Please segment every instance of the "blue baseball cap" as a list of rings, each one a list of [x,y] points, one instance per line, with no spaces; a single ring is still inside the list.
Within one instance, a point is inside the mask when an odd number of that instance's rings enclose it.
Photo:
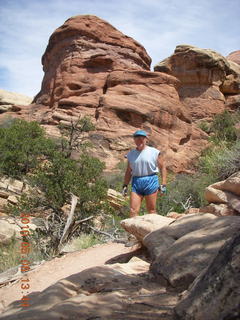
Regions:
[[[137,130],[133,135],[133,137],[140,136],[142,136],[147,137],[147,133],[143,130]]]

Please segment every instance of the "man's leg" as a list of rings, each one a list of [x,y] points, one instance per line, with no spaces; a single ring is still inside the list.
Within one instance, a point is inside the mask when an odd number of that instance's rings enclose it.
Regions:
[[[156,213],[156,203],[158,192],[159,191],[157,191],[152,194],[148,195],[145,196],[146,201],[146,205],[148,213]]]
[[[131,192],[130,201],[130,217],[134,217],[138,215],[139,213],[139,209],[140,211],[141,204],[143,197],[143,196],[136,193],[135,192]]]

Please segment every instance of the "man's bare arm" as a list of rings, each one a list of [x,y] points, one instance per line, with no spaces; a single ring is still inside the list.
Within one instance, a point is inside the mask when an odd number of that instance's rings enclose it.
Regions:
[[[124,180],[124,185],[128,185],[131,179],[132,173],[132,171],[129,163],[128,161],[128,165],[125,173]]]

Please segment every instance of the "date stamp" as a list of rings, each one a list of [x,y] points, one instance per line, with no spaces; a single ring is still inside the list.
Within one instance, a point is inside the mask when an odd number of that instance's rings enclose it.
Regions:
[[[20,300],[20,306],[23,307],[29,307],[30,305],[30,299],[28,295],[30,292],[29,293],[30,287],[30,281],[28,277],[27,273],[30,269],[30,267],[29,254],[31,250],[31,246],[29,241],[26,239],[29,239],[30,233],[29,227],[30,219],[30,215],[26,213],[21,213],[20,218],[21,216],[21,229],[20,233],[22,238],[20,245],[21,267],[21,271],[24,275],[24,276],[20,281],[20,289],[22,294],[22,298]]]

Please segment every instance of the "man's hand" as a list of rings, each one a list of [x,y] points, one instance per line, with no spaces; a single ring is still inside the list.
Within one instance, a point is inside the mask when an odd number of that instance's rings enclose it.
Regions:
[[[122,194],[125,198],[126,197],[128,192],[128,186],[127,185],[123,185]]]
[[[167,191],[166,185],[165,184],[161,184],[159,188],[159,190],[161,195],[165,195]]]

